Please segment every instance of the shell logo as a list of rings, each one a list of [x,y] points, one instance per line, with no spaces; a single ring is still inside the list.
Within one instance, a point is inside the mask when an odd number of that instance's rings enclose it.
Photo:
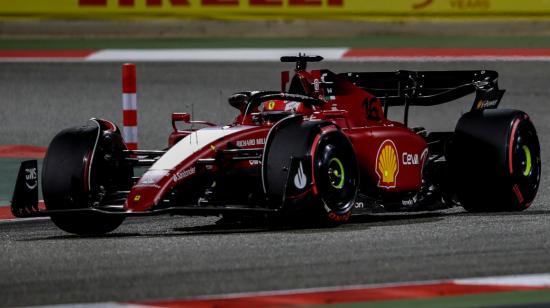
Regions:
[[[478,110],[482,108],[483,104],[482,100],[481,100],[477,102],[476,109]]]
[[[381,144],[377,154],[376,161],[376,174],[379,176],[378,187],[387,188],[392,188],[396,187],[396,181],[397,175],[399,171],[399,165],[397,151],[396,147],[393,141],[388,139]]]

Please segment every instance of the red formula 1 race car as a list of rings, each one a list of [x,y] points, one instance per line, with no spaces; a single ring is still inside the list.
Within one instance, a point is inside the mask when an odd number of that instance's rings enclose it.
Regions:
[[[193,123],[187,113],[172,114],[173,133],[169,136],[169,149],[161,151],[128,150],[117,126],[106,120],[92,119],[88,124],[63,130],[51,141],[43,164],[42,188],[46,211],[37,210],[36,177],[24,176],[36,171],[36,161],[23,162],[12,202],[12,212],[19,217],[48,215],[60,229],[80,235],[102,234],[115,230],[127,216],[153,215],[167,213],[177,215],[219,215],[236,218],[267,216],[297,221],[334,224],[347,221],[351,215],[375,212],[435,210],[459,205],[470,211],[520,211],[529,207],[537,192],[541,173],[540,147],[535,129],[527,114],[521,111],[496,109],[504,93],[497,85],[497,73],[493,71],[418,71],[333,73],[327,70],[306,70],[307,63],[321,61],[321,57],[282,57],[282,62],[296,62],[295,74],[290,80],[288,71],[282,73],[282,91],[251,91],[235,93],[228,102],[240,112],[234,122],[224,126],[209,124],[203,129],[178,130],[176,122]],[[470,111],[461,116],[453,132],[428,132],[422,128],[407,127],[409,106],[431,106],[449,102],[474,93],[476,98]],[[404,106],[404,122],[391,121],[385,116],[391,106]],[[147,170],[139,177],[133,173],[138,166],[148,166]]]

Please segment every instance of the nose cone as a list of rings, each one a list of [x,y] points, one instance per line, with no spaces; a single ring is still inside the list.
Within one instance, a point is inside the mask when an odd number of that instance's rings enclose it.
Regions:
[[[125,205],[126,209],[130,211],[145,211],[158,204],[159,201],[162,195],[162,189],[165,185],[164,184],[168,178],[168,171],[162,170],[149,170],[141,177],[137,184],[133,187],[128,196]]]

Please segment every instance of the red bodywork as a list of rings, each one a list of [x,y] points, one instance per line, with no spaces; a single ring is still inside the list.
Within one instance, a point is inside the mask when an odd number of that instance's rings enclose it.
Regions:
[[[315,70],[311,71],[297,70],[292,83],[301,85],[305,95],[324,101],[324,105],[312,109],[296,108],[291,112],[303,114],[305,120],[323,120],[332,122],[346,134],[354,147],[360,170],[360,190],[382,194],[414,192],[420,190],[422,183],[422,169],[428,153],[428,147],[424,139],[401,123],[388,120],[385,116],[379,99],[347,80],[328,71]],[[254,120],[256,110],[248,111],[244,108],[239,108],[240,112],[232,125],[209,127],[194,131],[181,131],[176,128],[175,122],[180,121],[189,122],[189,117],[184,114],[175,114],[172,119],[174,130],[169,139],[170,150],[152,166],[132,189],[125,204],[127,211],[145,211],[157,205],[167,193],[177,186],[196,177],[200,177],[218,172],[220,168],[259,169],[261,161],[256,159],[244,160],[225,164],[221,167],[215,165],[201,166],[196,163],[200,160],[214,159],[223,151],[234,148],[243,149],[262,149],[271,127],[275,124],[268,120]],[[271,106],[264,106],[264,110],[286,108],[279,102],[271,102]],[[284,90],[288,81],[287,74],[283,72],[282,84]],[[212,125],[203,121],[202,124]]]

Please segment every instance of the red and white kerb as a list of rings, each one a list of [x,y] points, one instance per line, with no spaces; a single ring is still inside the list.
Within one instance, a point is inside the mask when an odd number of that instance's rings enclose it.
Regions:
[[[122,98],[123,104],[123,138],[129,150],[136,150],[138,147],[138,138],[137,115],[137,106],[136,83],[136,68],[135,64],[127,63],[122,66],[122,84],[123,94]]]

